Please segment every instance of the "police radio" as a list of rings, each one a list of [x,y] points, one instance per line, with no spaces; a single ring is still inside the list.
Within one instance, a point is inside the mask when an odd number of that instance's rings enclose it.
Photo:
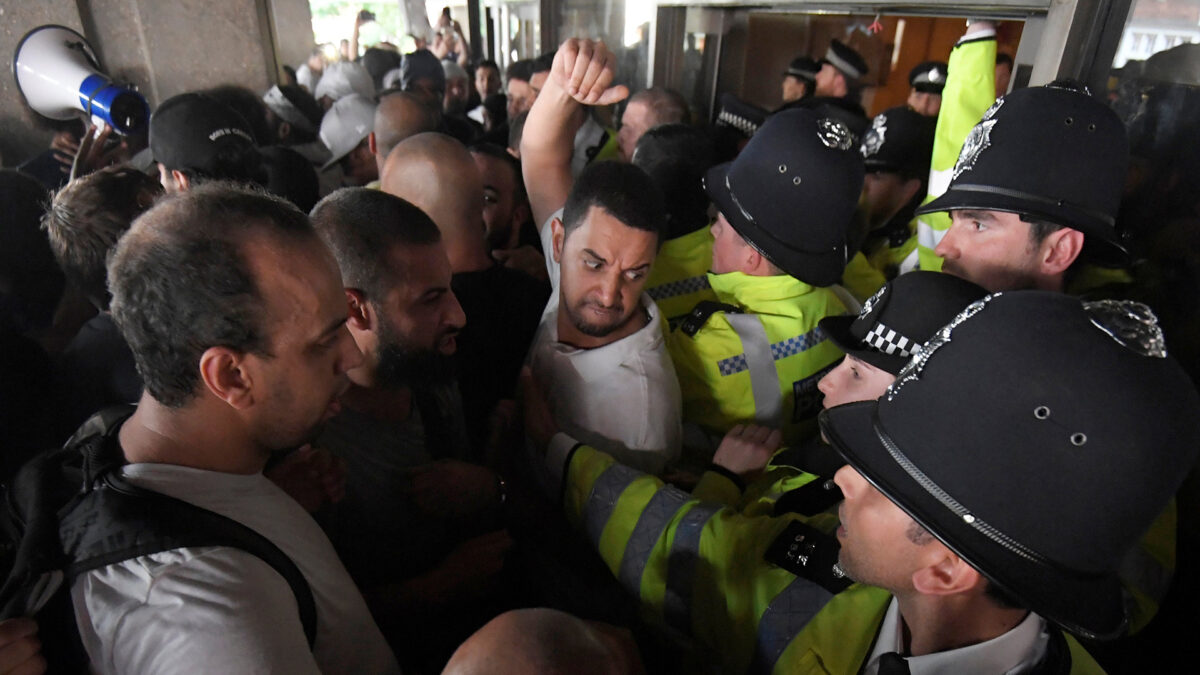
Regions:
[[[146,128],[150,113],[146,100],[133,89],[118,85],[101,72],[97,57],[85,38],[74,30],[58,25],[42,25],[28,32],[19,42],[13,60],[13,70],[18,88],[32,109],[50,119],[65,120],[83,116],[91,118],[96,125],[107,124],[120,134],[136,133]]]

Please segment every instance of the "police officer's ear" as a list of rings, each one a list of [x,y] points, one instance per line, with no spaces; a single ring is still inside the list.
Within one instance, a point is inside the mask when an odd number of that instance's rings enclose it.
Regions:
[[[1040,265],[1044,274],[1051,275],[1056,275],[1064,273],[1078,257],[1082,250],[1084,242],[1084,234],[1078,230],[1064,227],[1048,234],[1041,244],[1039,251]]]
[[[565,226],[560,218],[554,218],[551,223],[552,233],[552,253],[554,261],[561,264],[562,260],[562,252],[565,240]]]
[[[348,316],[347,323],[350,328],[357,331],[370,331],[376,326],[378,318],[374,308],[367,300],[361,289],[351,288],[344,289],[348,305]]]
[[[950,595],[975,591],[982,591],[986,585],[986,579],[977,570],[944,545],[935,540],[923,546],[918,558],[920,566],[912,575],[912,583],[915,590],[924,595]]]

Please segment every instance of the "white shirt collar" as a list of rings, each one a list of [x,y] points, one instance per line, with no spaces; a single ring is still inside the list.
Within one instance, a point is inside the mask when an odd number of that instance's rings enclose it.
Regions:
[[[956,675],[962,673],[977,673],[981,675],[1015,675],[1028,671],[1042,659],[1048,647],[1049,633],[1045,620],[1031,611],[1022,622],[1007,632],[988,641],[950,650],[922,656],[906,657],[911,675]],[[875,646],[862,672],[866,675],[877,675],[881,655],[889,652],[904,653],[901,618],[897,600],[893,598],[882,623]]]

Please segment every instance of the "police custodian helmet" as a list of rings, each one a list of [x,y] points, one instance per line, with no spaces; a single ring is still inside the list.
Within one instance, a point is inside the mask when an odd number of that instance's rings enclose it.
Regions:
[[[1122,261],[1126,255],[1114,225],[1123,190],[1129,154],[1126,132],[1117,114],[1072,83],[1053,83],[1047,86],[1021,89],[997,100],[967,136],[945,194],[918,209],[916,214],[963,209],[975,209],[1013,212],[1079,230],[1085,234],[1085,249],[1097,261]]]
[[[884,396],[875,401],[837,406],[821,413],[821,430],[854,468],[923,527],[1025,607],[1077,634],[1097,638],[1115,637],[1125,626],[1125,608],[1116,568],[1176,492],[1200,450],[1200,399],[1184,371],[1168,354],[1153,314],[1142,304],[1110,300],[1087,303],[1063,294],[1041,291],[995,293],[970,305],[915,353]]]
[[[733,162],[717,165],[704,176],[706,192],[739,235],[781,270],[812,286],[828,286],[838,282],[849,259],[848,230],[862,189],[864,170],[857,139],[845,124],[807,109],[795,108],[772,114]]]

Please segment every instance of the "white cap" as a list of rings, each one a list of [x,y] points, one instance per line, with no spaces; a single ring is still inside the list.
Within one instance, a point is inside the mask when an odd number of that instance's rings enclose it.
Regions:
[[[376,105],[371,99],[357,94],[351,94],[336,101],[324,117],[321,124],[319,135],[322,142],[330,151],[332,157],[320,168],[323,171],[351,152],[372,132]]]
[[[310,133],[315,131],[313,123],[288,99],[278,85],[273,85],[263,96],[264,103],[279,117],[293,126]]]
[[[368,98],[373,98],[376,93],[374,83],[370,74],[361,64],[343,61],[330,64],[325,68],[324,73],[317,84],[313,95],[318,101],[325,96],[337,101],[351,94],[358,94]]]
[[[465,79],[470,79],[465,69],[456,62],[449,60],[442,60],[441,64],[443,68],[444,75],[446,80],[458,78]]]

